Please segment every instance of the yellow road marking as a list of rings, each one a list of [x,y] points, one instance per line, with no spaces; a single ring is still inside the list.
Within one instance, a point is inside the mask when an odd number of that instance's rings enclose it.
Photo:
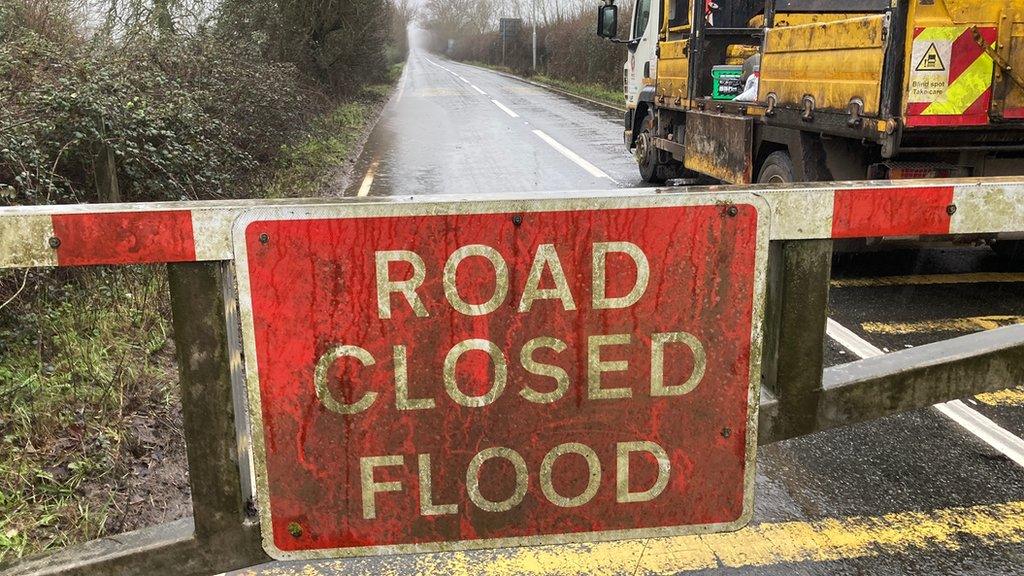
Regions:
[[[912,322],[865,322],[861,324],[862,329],[869,333],[878,334],[901,335],[917,333],[946,332],[970,332],[988,330],[1010,325],[1024,323],[1024,316],[1002,315],[932,320]]]
[[[993,273],[949,274],[915,275],[907,276],[890,276],[867,278],[833,279],[830,285],[835,288],[892,286],[907,285],[934,285],[957,284],[990,283],[1011,283],[1024,282],[1024,273]]]
[[[357,195],[361,197],[367,196],[371,188],[380,162],[379,158],[375,158],[372,162],[359,189]]]
[[[1010,389],[977,395],[975,399],[981,403],[991,406],[1024,406],[1024,387],[1017,387]]]
[[[850,517],[807,522],[765,523],[732,533],[709,535],[470,552],[443,553],[375,558],[324,561],[300,566],[276,567],[241,573],[271,576],[313,576],[334,574],[383,576],[413,574],[439,574],[461,576],[483,574],[500,576],[527,575],[587,574],[603,576],[626,574],[673,574],[681,571],[768,566],[782,563],[821,562],[940,549],[956,552],[965,546],[1024,543],[1024,501],[943,509],[927,512],[903,512],[874,517]]]

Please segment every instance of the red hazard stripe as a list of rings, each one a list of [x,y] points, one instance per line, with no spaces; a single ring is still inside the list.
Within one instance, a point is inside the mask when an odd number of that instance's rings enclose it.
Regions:
[[[162,263],[195,261],[196,257],[191,211],[136,212],[62,215],[53,216],[54,235],[60,243],[56,251],[59,266],[67,266]]]
[[[985,52],[974,40],[972,32],[969,28],[952,42],[948,77],[950,85],[972,64]],[[990,45],[995,39],[995,30],[990,28],[980,28],[979,32]]]
[[[932,102],[912,102],[907,104],[907,111],[908,115],[920,115]]]
[[[1015,108],[1013,109],[1004,109],[1003,113],[1003,117],[1009,119],[1024,119],[1024,108]]]
[[[953,187],[914,188],[850,189],[836,190],[835,195],[832,234],[832,238],[862,238],[888,236],[908,236],[949,234],[951,216],[947,210],[953,199]]]
[[[989,119],[987,114],[975,114],[973,115],[921,115],[917,116],[909,115],[905,120],[906,126],[910,127],[931,126],[961,126],[984,125],[989,124]]]
[[[977,98],[975,102],[964,111],[963,116],[968,117],[975,117],[980,116],[986,118],[991,104],[992,88],[990,87]]]

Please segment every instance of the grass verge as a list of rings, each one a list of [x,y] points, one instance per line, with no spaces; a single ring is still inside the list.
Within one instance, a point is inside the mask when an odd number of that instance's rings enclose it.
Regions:
[[[0,514],[0,561],[42,550],[128,530],[187,514],[189,498],[183,468],[171,479],[164,461],[185,463],[176,388],[177,379],[170,333],[166,277],[162,267],[128,267],[29,272],[9,271],[0,276],[0,304],[24,286],[20,294],[0,310]]]
[[[620,108],[625,108],[625,103],[623,95],[620,91],[611,90],[602,85],[582,83],[564,80],[544,75],[536,75],[531,77],[532,80],[593,100],[614,106]]]
[[[273,176],[266,190],[265,196],[272,198],[318,196],[331,181],[337,167],[342,166],[351,161],[379,110],[389,99],[392,88],[402,74],[403,64],[395,64],[389,70],[389,83],[365,86],[355,95],[336,104],[331,112],[314,121],[304,137],[297,142],[283,148]]]
[[[477,61],[471,61],[466,63],[512,75],[589,99],[619,108],[625,108],[624,96],[620,91],[611,89],[601,84],[585,83],[566,80],[542,74],[537,74],[526,76],[517,73],[509,68]]]

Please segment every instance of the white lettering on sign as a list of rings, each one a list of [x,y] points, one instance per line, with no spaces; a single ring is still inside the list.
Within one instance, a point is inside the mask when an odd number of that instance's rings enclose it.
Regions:
[[[364,457],[360,459],[360,474],[362,486],[362,493],[363,515],[364,519],[376,519],[376,494],[380,492],[397,492],[402,490],[402,484],[396,481],[380,482],[375,481],[375,468],[399,466],[405,465],[403,456],[388,455],[388,456]]]
[[[451,398],[457,403],[463,406],[478,408],[491,404],[501,395],[507,385],[507,363],[503,352],[492,342],[482,339],[471,339],[456,344],[446,356],[443,369],[445,388]],[[468,396],[459,389],[456,379],[456,365],[459,359],[467,352],[474,350],[487,352],[492,361],[494,378],[490,388],[483,396]]]
[[[576,310],[576,306],[563,269],[554,245],[546,244],[538,247],[519,306],[519,312],[529,312],[532,308],[533,302],[537,300],[550,299],[556,299],[560,301],[564,311]],[[545,269],[549,269],[555,285],[553,288],[543,289],[539,287],[543,273]]]
[[[593,251],[593,268],[594,272],[592,284],[594,309],[615,309],[628,308],[640,300],[646,290],[650,276],[650,269],[647,257],[639,247],[629,242],[613,242],[609,243],[595,243]],[[607,280],[607,255],[612,253],[621,253],[631,257],[636,267],[636,281],[631,291],[624,296],[612,298],[607,296],[606,292]]]
[[[520,362],[524,369],[531,374],[550,378],[555,380],[556,388],[549,392],[540,392],[525,384],[519,394],[528,401],[539,404],[546,404],[554,402],[562,398],[568,389],[570,383],[568,374],[565,370],[557,366],[538,362],[533,358],[533,354],[536,350],[544,348],[551,349],[558,353],[565,351],[567,346],[564,341],[551,337],[537,337],[527,342],[520,351]]]
[[[471,339],[457,343],[446,354],[442,374],[444,392],[454,403],[467,408],[482,408],[492,404],[504,394],[508,384],[508,361],[505,353],[493,342],[483,339]],[[649,393],[651,397],[681,396],[693,392],[705,375],[707,359],[704,347],[694,335],[684,332],[652,334],[650,351],[651,365]],[[612,400],[633,398],[634,390],[628,387],[607,387],[602,384],[602,374],[613,372],[629,372],[629,363],[624,360],[602,360],[602,349],[633,344],[629,334],[588,336],[586,387],[588,400]],[[314,375],[314,382],[318,397],[327,409],[338,414],[353,415],[369,409],[379,396],[375,391],[365,392],[357,402],[349,403],[339,400],[331,390],[330,369],[343,358],[353,358],[366,367],[374,366],[376,362],[369,352],[357,346],[335,346],[319,358]],[[561,354],[567,347],[564,341],[550,337],[538,337],[527,342],[520,350],[519,359],[521,367],[528,373],[553,380],[556,388],[547,392],[540,392],[527,383],[518,393],[524,400],[537,404],[551,404],[563,398],[572,384],[567,371],[560,366],[538,362],[532,357],[535,351],[545,347]],[[486,393],[475,397],[462,391],[456,378],[456,368],[461,358],[471,352],[487,353],[493,369],[493,378]],[[395,345],[393,349],[396,408],[404,411],[436,408],[436,398],[412,398],[409,392],[407,351],[405,345]],[[679,342],[688,348],[693,359],[693,369],[685,381],[675,384],[664,383],[665,345]]]
[[[506,300],[509,287],[508,266],[499,252],[491,247],[480,245],[471,245],[460,248],[450,256],[444,268],[443,286],[446,297],[451,306],[462,314],[469,316],[482,316],[494,312]],[[458,286],[456,279],[459,265],[466,259],[473,256],[483,257],[493,265],[495,280],[495,289],[489,300],[480,304],[471,304],[464,301],[459,293]]]
[[[371,366],[375,364],[375,360],[369,352],[357,346],[345,345],[333,348],[318,359],[314,373],[314,383],[316,392],[319,399],[329,410],[342,414],[354,414],[364,411],[372,405],[377,396],[376,392],[368,392],[358,401],[353,404],[346,404],[337,400],[332,394],[328,386],[328,371],[340,358],[347,357],[357,358],[364,366]]]
[[[482,245],[467,245],[453,252],[444,266],[443,281],[446,302],[455,310],[468,316],[490,315],[507,300],[510,287],[508,265],[496,249]],[[446,354],[441,375],[446,395],[458,405],[469,408],[481,408],[492,404],[502,396],[508,384],[508,356],[496,343],[477,338],[456,343]],[[625,309],[635,305],[645,294],[650,278],[650,261],[639,247],[629,242],[597,242],[592,247],[593,276],[590,284],[593,308],[603,310]],[[695,335],[682,331],[652,334],[650,350],[650,397],[681,396],[693,391],[703,379],[707,362],[706,350]],[[375,252],[377,309],[380,319],[392,319],[394,294],[400,296],[416,317],[429,317],[428,309],[420,292],[428,274],[423,258],[410,249]],[[546,300],[557,301],[564,311],[576,311],[576,301],[554,244],[542,244],[537,247],[518,308],[519,313],[531,313],[536,302]],[[560,356],[568,349],[565,341],[552,336],[538,336],[528,341],[519,351],[519,364],[527,373],[552,381],[553,388],[524,383],[518,392],[525,401],[537,404],[551,404],[563,398],[572,384],[567,370],[562,366],[537,360],[534,355],[541,350],[549,350]],[[630,334],[596,334],[587,336],[586,399],[595,401],[631,399],[634,395],[632,387],[607,387],[602,382],[604,373],[629,373],[629,363],[624,360],[606,360],[603,351],[634,345]],[[331,390],[329,373],[334,366],[345,359],[354,359],[365,367],[375,366],[377,360],[366,349],[347,343],[331,348],[318,359],[314,375],[314,384],[318,397],[327,409],[338,414],[351,415],[367,411],[375,402],[379,393],[370,390],[353,402],[342,401]],[[456,279],[459,266],[470,257],[482,257],[489,263],[494,277],[494,292],[484,303],[471,303],[464,300],[457,287]],[[403,344],[395,344],[392,349],[396,408],[402,411],[427,410],[437,408],[437,397],[413,397],[410,393],[408,348]],[[462,391],[456,377],[458,363],[467,353],[487,353],[493,370],[493,379],[484,395],[471,396]],[[622,254],[632,261],[636,276],[629,290],[623,295],[609,295],[606,287],[609,274],[608,259],[611,254]],[[685,345],[693,359],[693,369],[685,382],[665,383],[665,348],[672,344]],[[403,277],[396,279],[391,268],[393,263],[405,263],[412,270]],[[550,273],[554,285],[550,288],[540,288],[545,269]]]
[[[466,468],[465,487],[469,501],[480,510],[491,512],[507,512],[520,505],[526,497],[531,481],[530,469],[522,455],[512,448],[497,446],[482,449],[474,455]],[[540,465],[537,478],[544,498],[553,505],[562,508],[572,508],[586,505],[600,492],[602,484],[602,464],[596,451],[588,445],[576,441],[557,445],[548,451]],[[671,462],[664,448],[651,441],[618,442],[615,446],[615,501],[623,504],[653,501],[665,491],[671,476]],[[376,519],[377,495],[402,492],[405,488],[399,481],[377,481],[375,470],[405,466],[407,460],[401,455],[360,457],[361,500],[364,520]],[[452,515],[458,512],[458,504],[438,504],[434,502],[432,479],[432,460],[430,454],[417,454],[416,461],[418,471],[420,514],[424,516]],[[555,467],[562,459],[583,458],[587,471],[587,484],[579,494],[569,495],[559,493],[554,485],[553,476]],[[487,463],[493,460],[503,460],[512,466],[513,472],[511,491],[502,500],[492,500],[482,494],[480,487],[484,483],[490,484],[484,476]],[[657,477],[651,486],[636,492],[631,490],[630,455],[646,453],[657,462]]]
[[[375,255],[377,286],[378,309],[379,317],[383,319],[391,319],[391,294],[396,293],[403,295],[418,317],[425,317],[429,315],[416,291],[422,284],[426,276],[425,264],[421,257],[414,252],[405,250],[399,251],[378,251]],[[406,262],[412,266],[413,273],[411,278],[400,281],[390,280],[390,266],[391,262]]]
[[[558,506],[568,508],[576,507],[586,504],[597,494],[601,480],[601,465],[597,453],[592,449],[584,444],[573,442],[559,445],[550,451],[543,459],[540,470],[540,479],[542,492],[549,501]],[[555,463],[559,457],[568,454],[576,454],[583,457],[587,465],[588,471],[588,482],[582,493],[573,497],[567,497],[558,493],[553,485],[552,472]]]
[[[400,343],[392,345],[395,408],[400,411],[436,410],[444,395],[457,406],[478,410],[494,404],[508,389],[510,357],[534,380],[523,381],[517,392],[524,402],[546,406],[563,400],[574,383],[566,364],[575,361],[564,338],[539,334],[510,355],[491,339],[472,338],[457,342],[446,352],[437,382],[409,382],[410,348]],[[376,308],[380,319],[392,319],[397,307],[422,319],[442,304],[465,316],[478,317],[494,313],[509,301],[511,286],[509,267],[497,249],[476,243],[458,248],[446,259],[442,272],[443,299],[429,299],[422,291],[431,271],[414,250],[392,250],[375,252]],[[603,464],[595,450],[582,442],[568,442],[552,447],[540,463],[534,479],[523,456],[513,448],[498,446],[480,449],[466,465],[464,491],[471,505],[488,512],[508,512],[523,503],[532,481],[549,503],[560,508],[575,508],[591,502],[601,490]],[[625,310],[635,305],[645,296],[651,276],[651,262],[637,245],[627,242],[597,242],[592,245],[590,283],[574,290],[554,244],[539,244],[515,309],[518,314],[574,312],[589,288],[591,308],[602,311]],[[678,398],[695,390],[705,376],[708,356],[704,346],[693,333],[677,331],[649,335],[649,395],[653,398]],[[588,401],[629,401],[644,391],[637,389],[629,373],[640,368],[621,358],[637,344],[633,334],[586,334],[586,370],[578,376]],[[666,491],[671,474],[670,460],[664,447],[648,440],[615,444],[615,502],[622,504],[649,502]],[[350,418],[373,407],[381,391],[365,391],[357,398],[343,398],[339,391],[352,389],[335,376],[343,365],[362,371],[380,369],[371,353],[355,344],[334,345],[319,357],[314,375],[316,394],[327,410]],[[375,519],[378,499],[410,489],[400,482],[378,480],[391,468],[407,466],[406,455],[377,455],[359,459],[363,519]],[[445,462],[434,463],[430,454],[420,453],[407,463],[417,466],[419,509],[421,516],[455,515],[460,505],[436,501],[433,481],[437,465],[450,478]],[[463,295],[457,282],[460,268],[469,258],[482,258],[494,289],[481,301]],[[459,364],[468,355],[485,355],[491,367],[489,383],[473,383],[476,395],[466,393],[457,378]],[[514,472],[504,494],[485,496],[479,487],[490,483],[487,477],[497,461]],[[657,463],[657,475],[652,485],[631,485],[631,458],[642,456]],[[686,354],[690,373],[674,382],[666,382],[667,348]],[[585,474],[585,482],[566,494],[556,487],[554,476],[560,466]],[[608,279],[615,276],[615,293],[609,292]],[[604,380],[616,373],[618,386]],[[673,356],[672,365],[680,365],[679,359]],[[551,302],[541,310],[537,303]]]
[[[443,284],[446,300],[452,308],[467,316],[482,316],[495,312],[507,299],[510,286],[508,265],[498,251],[485,245],[469,245],[460,248],[450,255],[443,269]],[[650,279],[650,265],[646,256],[637,245],[627,242],[600,242],[594,244],[592,250],[592,305],[595,310],[624,309],[634,305],[643,297]],[[392,319],[392,295],[401,295],[417,317],[427,317],[429,314],[419,293],[427,274],[423,259],[411,250],[393,250],[375,252],[375,264],[378,314],[381,319]],[[554,244],[542,244],[535,252],[529,275],[518,305],[519,313],[529,313],[537,300],[558,300],[565,311],[576,310],[576,303]],[[494,293],[483,303],[470,303],[465,301],[459,291],[456,279],[459,266],[470,257],[482,257],[490,263],[494,278]],[[619,296],[607,295],[608,261],[609,254],[623,254],[632,260],[636,272],[635,283],[626,294]],[[391,263],[404,262],[412,267],[412,276],[402,280],[392,279]],[[544,270],[549,270],[554,283],[553,288],[540,288]]]

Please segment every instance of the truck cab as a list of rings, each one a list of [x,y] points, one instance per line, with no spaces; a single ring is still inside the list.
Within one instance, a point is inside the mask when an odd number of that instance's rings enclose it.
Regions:
[[[635,0],[624,37],[618,38],[618,7],[613,0],[607,0],[599,9],[599,34],[626,44],[624,142],[635,155],[643,179],[652,183],[689,174],[734,183],[1011,175],[1024,173],[1024,0]]]

